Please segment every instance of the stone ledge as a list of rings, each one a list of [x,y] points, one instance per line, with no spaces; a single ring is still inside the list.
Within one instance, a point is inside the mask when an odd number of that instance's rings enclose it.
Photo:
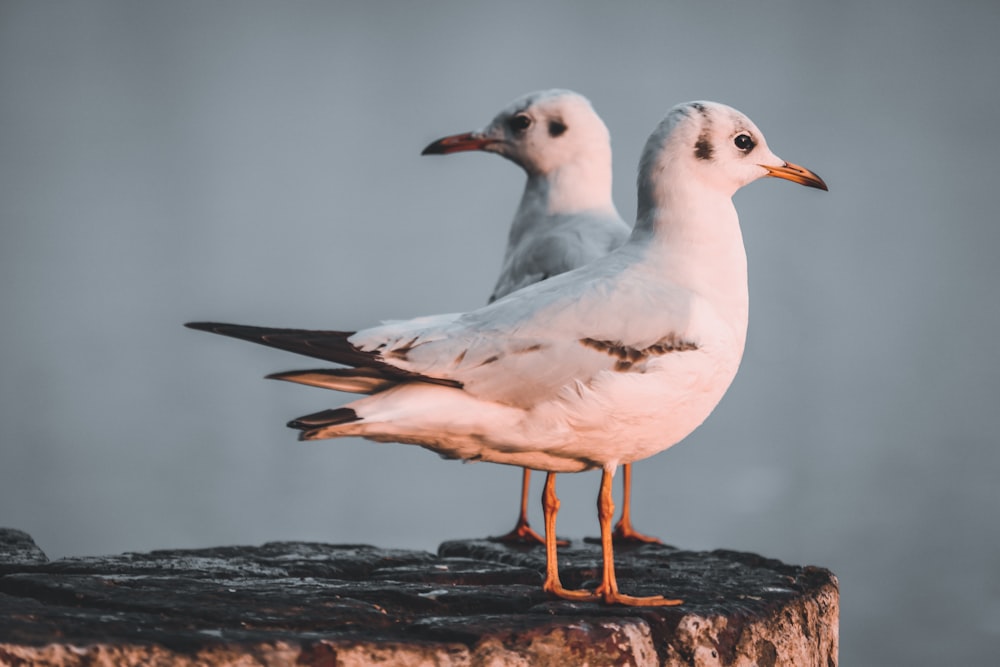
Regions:
[[[0,528],[0,664],[5,665],[479,665],[724,665],[772,667],[778,665],[837,665],[839,596],[836,578],[826,569],[788,565],[753,554],[729,551],[693,552],[653,544],[618,549],[618,578],[624,592],[640,594],[663,593],[686,600],[682,607],[635,609],[553,600],[540,590],[545,558],[542,547],[513,547],[478,539],[442,543],[438,554],[358,545],[279,542],[256,546],[163,551],[49,561],[26,533]],[[593,586],[600,570],[600,550],[592,544],[579,544],[560,550],[561,576],[568,587]]]

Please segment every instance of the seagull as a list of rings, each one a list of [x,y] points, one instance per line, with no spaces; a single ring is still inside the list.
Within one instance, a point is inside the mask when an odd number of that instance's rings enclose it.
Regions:
[[[490,298],[490,303],[516,290],[586,264],[614,250],[626,241],[632,229],[620,216],[612,200],[612,163],[609,131],[586,97],[570,90],[553,89],[526,94],[509,104],[482,130],[447,136],[430,143],[421,154],[438,155],[469,151],[484,151],[499,154],[521,167],[528,175],[524,191],[510,228],[501,272]],[[660,543],[659,539],[637,532],[631,522],[632,464],[623,464],[623,512],[612,533],[616,542]],[[514,528],[496,541],[520,543],[545,543],[542,537],[530,527],[527,515],[531,469],[523,468],[519,516]]]
[[[744,350],[748,318],[747,261],[733,196],[741,187],[768,175],[826,191],[821,177],[772,153],[758,127],[743,113],[720,103],[696,100],[673,107],[647,140],[639,162],[637,220],[626,244],[584,266],[527,286],[474,311],[391,322],[355,332],[283,329],[208,322],[188,323],[188,327],[243,339],[340,364],[335,368],[279,373],[271,377],[367,395],[342,406],[289,421],[303,441],[356,435],[373,441],[417,444],[447,458],[515,465],[548,472],[544,490],[546,571],[542,589],[559,598],[632,606],[669,606],[683,603],[663,595],[635,596],[620,592],[614,569],[612,480],[618,466],[662,452],[690,434],[710,415],[734,379]],[[603,564],[600,584],[593,590],[565,589],[559,579],[554,525],[559,507],[552,474],[601,469],[598,506]]]

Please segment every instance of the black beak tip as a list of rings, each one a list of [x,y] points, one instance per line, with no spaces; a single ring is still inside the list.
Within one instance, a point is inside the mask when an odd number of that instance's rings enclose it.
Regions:
[[[427,155],[437,155],[445,153],[445,147],[442,140],[436,140],[425,147],[420,153],[422,156]]]

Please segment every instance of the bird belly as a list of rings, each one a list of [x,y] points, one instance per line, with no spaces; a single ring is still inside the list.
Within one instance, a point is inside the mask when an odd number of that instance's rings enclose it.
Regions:
[[[735,376],[739,358],[714,358],[699,351],[668,356],[653,361],[639,371],[604,371],[587,384],[580,384],[565,392],[561,401],[539,408],[546,411],[562,413],[566,434],[564,444],[548,448],[551,454],[572,452],[578,459],[596,462],[602,466],[628,463],[654,455],[678,443],[703,423],[719,403]]]
[[[396,442],[419,445],[447,458],[507,464],[555,472],[574,472],[632,462],[663,451],[686,437],[709,416],[734,378],[739,359],[718,356],[703,348],[694,351],[668,354],[624,370],[603,370],[587,382],[573,381],[554,396],[526,409],[478,398],[461,389],[423,383],[409,383],[348,404],[356,412],[360,420],[332,427],[325,437],[360,436],[377,442]]]

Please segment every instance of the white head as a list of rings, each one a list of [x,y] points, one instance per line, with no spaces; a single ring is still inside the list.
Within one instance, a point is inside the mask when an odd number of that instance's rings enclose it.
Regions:
[[[462,151],[478,150],[496,153],[511,160],[533,175],[547,175],[570,163],[597,163],[610,169],[611,159],[610,136],[607,128],[585,97],[569,90],[553,89],[529,94],[517,99],[497,115],[489,125],[479,131],[449,136],[433,142],[424,149],[423,154],[445,154]]]
[[[674,106],[647,141],[640,161],[638,183],[640,215],[658,205],[680,186],[718,192],[728,198],[745,185],[759,178],[767,176],[782,178],[811,187],[828,189],[820,177],[807,169],[784,161],[770,150],[761,132],[747,116],[733,108],[716,102],[696,101]]]

